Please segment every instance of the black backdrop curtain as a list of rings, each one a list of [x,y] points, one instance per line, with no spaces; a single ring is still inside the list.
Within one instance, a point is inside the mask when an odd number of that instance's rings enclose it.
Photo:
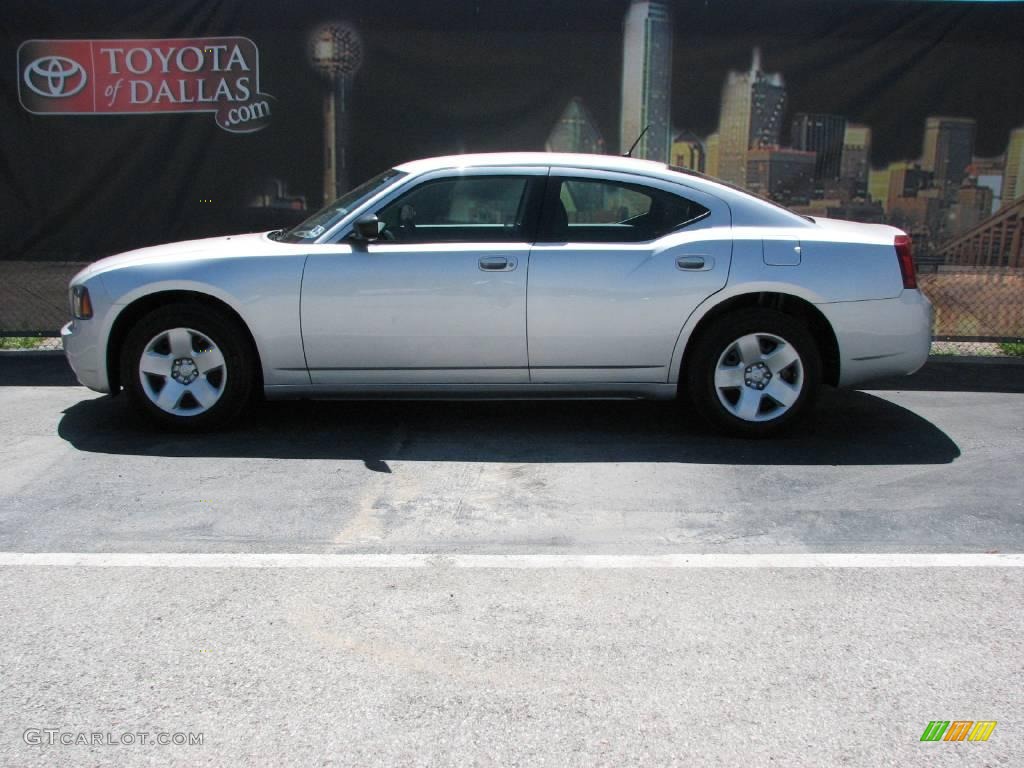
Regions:
[[[376,2],[207,0],[159,4],[125,0],[8,0],[0,20],[0,61],[6,62],[0,82],[0,233],[3,261],[85,261],[138,246],[223,232],[264,229],[293,222],[323,203],[325,81],[310,61],[317,25],[338,21],[358,33],[361,62],[345,90],[345,159],[352,184],[406,159],[461,151],[541,150],[570,100],[579,99],[608,151],[619,151],[624,22],[630,0],[475,0],[380,0]],[[975,121],[973,155],[987,159],[1005,154],[1011,129],[1024,124],[1024,7],[1016,3],[926,2],[680,0],[664,3],[671,13],[671,125],[703,140],[718,129],[723,85],[730,71],[748,71],[754,46],[760,47],[763,69],[785,78],[785,108],[779,142],[789,144],[791,119],[800,112],[836,115],[871,128],[870,164],[875,167],[922,157],[925,119],[934,115],[964,116]],[[261,129],[247,133],[224,130],[213,112],[166,112],[154,114],[34,114],[25,107],[62,109],[101,81],[109,87],[112,67],[127,80],[151,59],[150,72],[137,76],[156,85],[163,73],[174,89],[197,62],[187,56],[162,73],[155,53],[110,54],[111,47],[159,47],[161,40],[247,38],[255,46],[260,91],[273,97]],[[90,83],[74,96],[54,95],[78,86],[71,64],[60,41],[95,41],[87,67]],[[0,323],[41,328],[41,323],[0,317]],[[194,92],[174,90],[161,108],[175,96],[194,97]]]

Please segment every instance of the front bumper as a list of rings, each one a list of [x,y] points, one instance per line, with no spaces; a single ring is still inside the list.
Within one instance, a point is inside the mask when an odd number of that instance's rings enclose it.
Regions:
[[[64,351],[69,364],[81,384],[97,392],[110,393],[110,388],[106,368],[104,351],[99,342],[98,323],[95,318],[87,320],[72,320],[61,329],[61,337]]]
[[[840,386],[852,386],[875,378],[913,374],[927,361],[932,337],[932,304],[919,290],[905,289],[898,298],[889,299],[829,303],[816,305],[828,319],[836,333],[840,357]]]

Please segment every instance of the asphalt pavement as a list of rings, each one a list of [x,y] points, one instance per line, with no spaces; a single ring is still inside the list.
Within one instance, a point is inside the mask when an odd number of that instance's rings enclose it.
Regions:
[[[268,403],[230,433],[195,436],[161,434],[139,423],[122,402],[75,386],[58,356],[0,354],[0,715],[0,764],[7,765],[908,765],[1016,765],[1024,747],[1024,571],[1012,557],[1024,551],[1024,366],[933,360],[919,375],[857,391],[826,391],[814,420],[783,440],[750,442],[720,437],[673,404],[632,402]],[[931,720],[998,720],[988,742],[919,742]],[[202,734],[199,744],[61,744],[83,732],[116,741],[128,734]],[[841,567],[795,561],[809,553],[887,556],[885,566]],[[130,564],[46,564],[46,553],[98,553],[143,558]],[[275,552],[323,557],[294,568],[259,559]],[[656,560],[681,554],[711,557],[701,568]],[[235,552],[238,558],[209,568],[194,557]],[[914,555],[951,553],[935,566],[912,567]],[[494,556],[485,567],[462,567],[460,558]],[[994,558],[964,566],[955,554]],[[429,556],[420,567],[408,567],[412,553]]]

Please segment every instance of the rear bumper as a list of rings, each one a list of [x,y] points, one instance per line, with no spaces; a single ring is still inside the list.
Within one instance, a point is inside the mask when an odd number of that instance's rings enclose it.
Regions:
[[[913,374],[926,362],[931,345],[932,304],[919,290],[904,290],[899,297],[892,299],[829,303],[816,305],[829,321],[836,333],[840,359],[840,386],[849,387],[878,377]]]

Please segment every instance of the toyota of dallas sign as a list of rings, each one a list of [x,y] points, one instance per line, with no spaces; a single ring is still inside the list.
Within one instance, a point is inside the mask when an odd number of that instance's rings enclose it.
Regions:
[[[271,117],[273,97],[259,92],[259,51],[254,42],[245,37],[211,37],[199,38],[131,40],[29,40],[22,43],[17,52],[19,97],[22,105],[29,112],[42,115],[153,114],[192,112],[214,112],[217,125],[230,132],[249,133],[265,128]]]

